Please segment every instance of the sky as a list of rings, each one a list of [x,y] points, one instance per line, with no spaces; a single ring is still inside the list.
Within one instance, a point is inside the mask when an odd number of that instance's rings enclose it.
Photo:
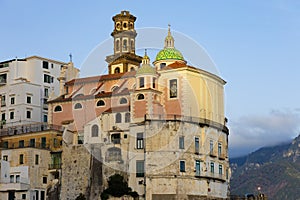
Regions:
[[[40,1],[28,0],[24,1],[12,0],[0,0],[1,19],[0,46],[0,61],[8,60],[16,57],[21,58],[36,55],[62,61],[68,62],[70,52],[74,63],[79,68],[84,66],[87,58],[95,48],[108,40],[113,29],[111,17],[123,10],[128,10],[137,17],[136,27],[141,29],[149,27],[159,28],[165,31],[169,23],[174,33],[184,34],[202,47],[212,60],[222,78],[227,81],[225,88],[225,99],[226,115],[229,120],[228,125],[230,129],[229,142],[230,156],[234,157],[248,153],[261,147],[271,145],[290,140],[299,134],[300,110],[299,102],[300,70],[300,1],[294,0],[270,0],[266,1],[256,0],[229,0],[223,1],[217,0],[163,1],[153,0],[149,1],[133,0],[112,0],[108,1],[96,0],[83,1],[75,0],[60,1],[62,0]],[[95,65],[95,73],[99,69]]]

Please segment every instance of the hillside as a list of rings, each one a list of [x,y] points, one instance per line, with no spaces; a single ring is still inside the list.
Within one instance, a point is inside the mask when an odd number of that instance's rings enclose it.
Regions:
[[[292,143],[283,144],[271,147],[264,147],[246,156],[232,159],[230,161],[232,173],[231,183],[230,186],[232,195],[242,195],[248,193],[252,193],[256,194],[258,192],[257,188],[261,186],[261,192],[266,194],[269,199],[280,200],[289,199],[300,200],[300,135],[291,142]]]

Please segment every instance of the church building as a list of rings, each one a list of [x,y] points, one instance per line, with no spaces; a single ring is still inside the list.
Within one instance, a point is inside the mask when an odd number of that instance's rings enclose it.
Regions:
[[[126,180],[131,188],[139,194],[139,199],[155,200],[176,199],[227,199],[229,195],[229,182],[230,178],[228,152],[228,139],[229,131],[226,125],[227,120],[224,113],[224,86],[226,82],[218,76],[195,66],[190,66],[180,51],[175,48],[174,38],[169,27],[164,40],[164,48],[157,53],[155,60],[151,62],[146,50],[144,55],[140,56],[136,54],[135,46],[137,33],[135,29],[136,17],[127,11],[123,11],[113,17],[114,29],[111,35],[113,39],[113,54],[106,57],[108,74],[74,79],[64,83],[60,96],[50,101],[48,119],[50,124],[64,126],[63,138],[61,199],[74,199],[81,193],[92,199],[100,199],[101,192],[107,188],[109,177],[117,173],[122,175]]]

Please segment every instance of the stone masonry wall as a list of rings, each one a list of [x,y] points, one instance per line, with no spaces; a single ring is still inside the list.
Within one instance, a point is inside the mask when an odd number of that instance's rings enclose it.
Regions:
[[[74,200],[81,193],[85,195],[85,196],[89,196],[90,178],[90,170],[91,156],[88,150],[82,145],[67,145],[63,144],[62,163],[62,178],[61,195],[61,199],[66,200]]]

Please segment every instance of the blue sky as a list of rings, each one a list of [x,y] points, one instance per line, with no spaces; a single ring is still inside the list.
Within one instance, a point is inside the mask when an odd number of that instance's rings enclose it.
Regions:
[[[0,47],[0,60],[37,55],[67,62],[71,51],[75,65],[80,67],[91,51],[100,43],[109,38],[113,27],[111,17],[123,10],[128,10],[137,17],[136,28],[151,27],[166,28],[170,22],[172,29],[181,32],[193,39],[203,47],[214,61],[222,77],[228,82],[225,88],[226,100],[226,112],[231,130],[230,139],[230,151],[232,156],[238,155],[252,151],[264,145],[269,145],[288,140],[299,134],[300,64],[300,2],[296,0],[271,0],[267,1],[255,0],[232,0],[222,1],[212,0],[170,1],[112,0],[108,1],[92,0],[84,2],[76,0],[72,1],[53,0],[49,1],[40,1],[28,0],[24,1],[10,0],[0,0],[1,19]]]

